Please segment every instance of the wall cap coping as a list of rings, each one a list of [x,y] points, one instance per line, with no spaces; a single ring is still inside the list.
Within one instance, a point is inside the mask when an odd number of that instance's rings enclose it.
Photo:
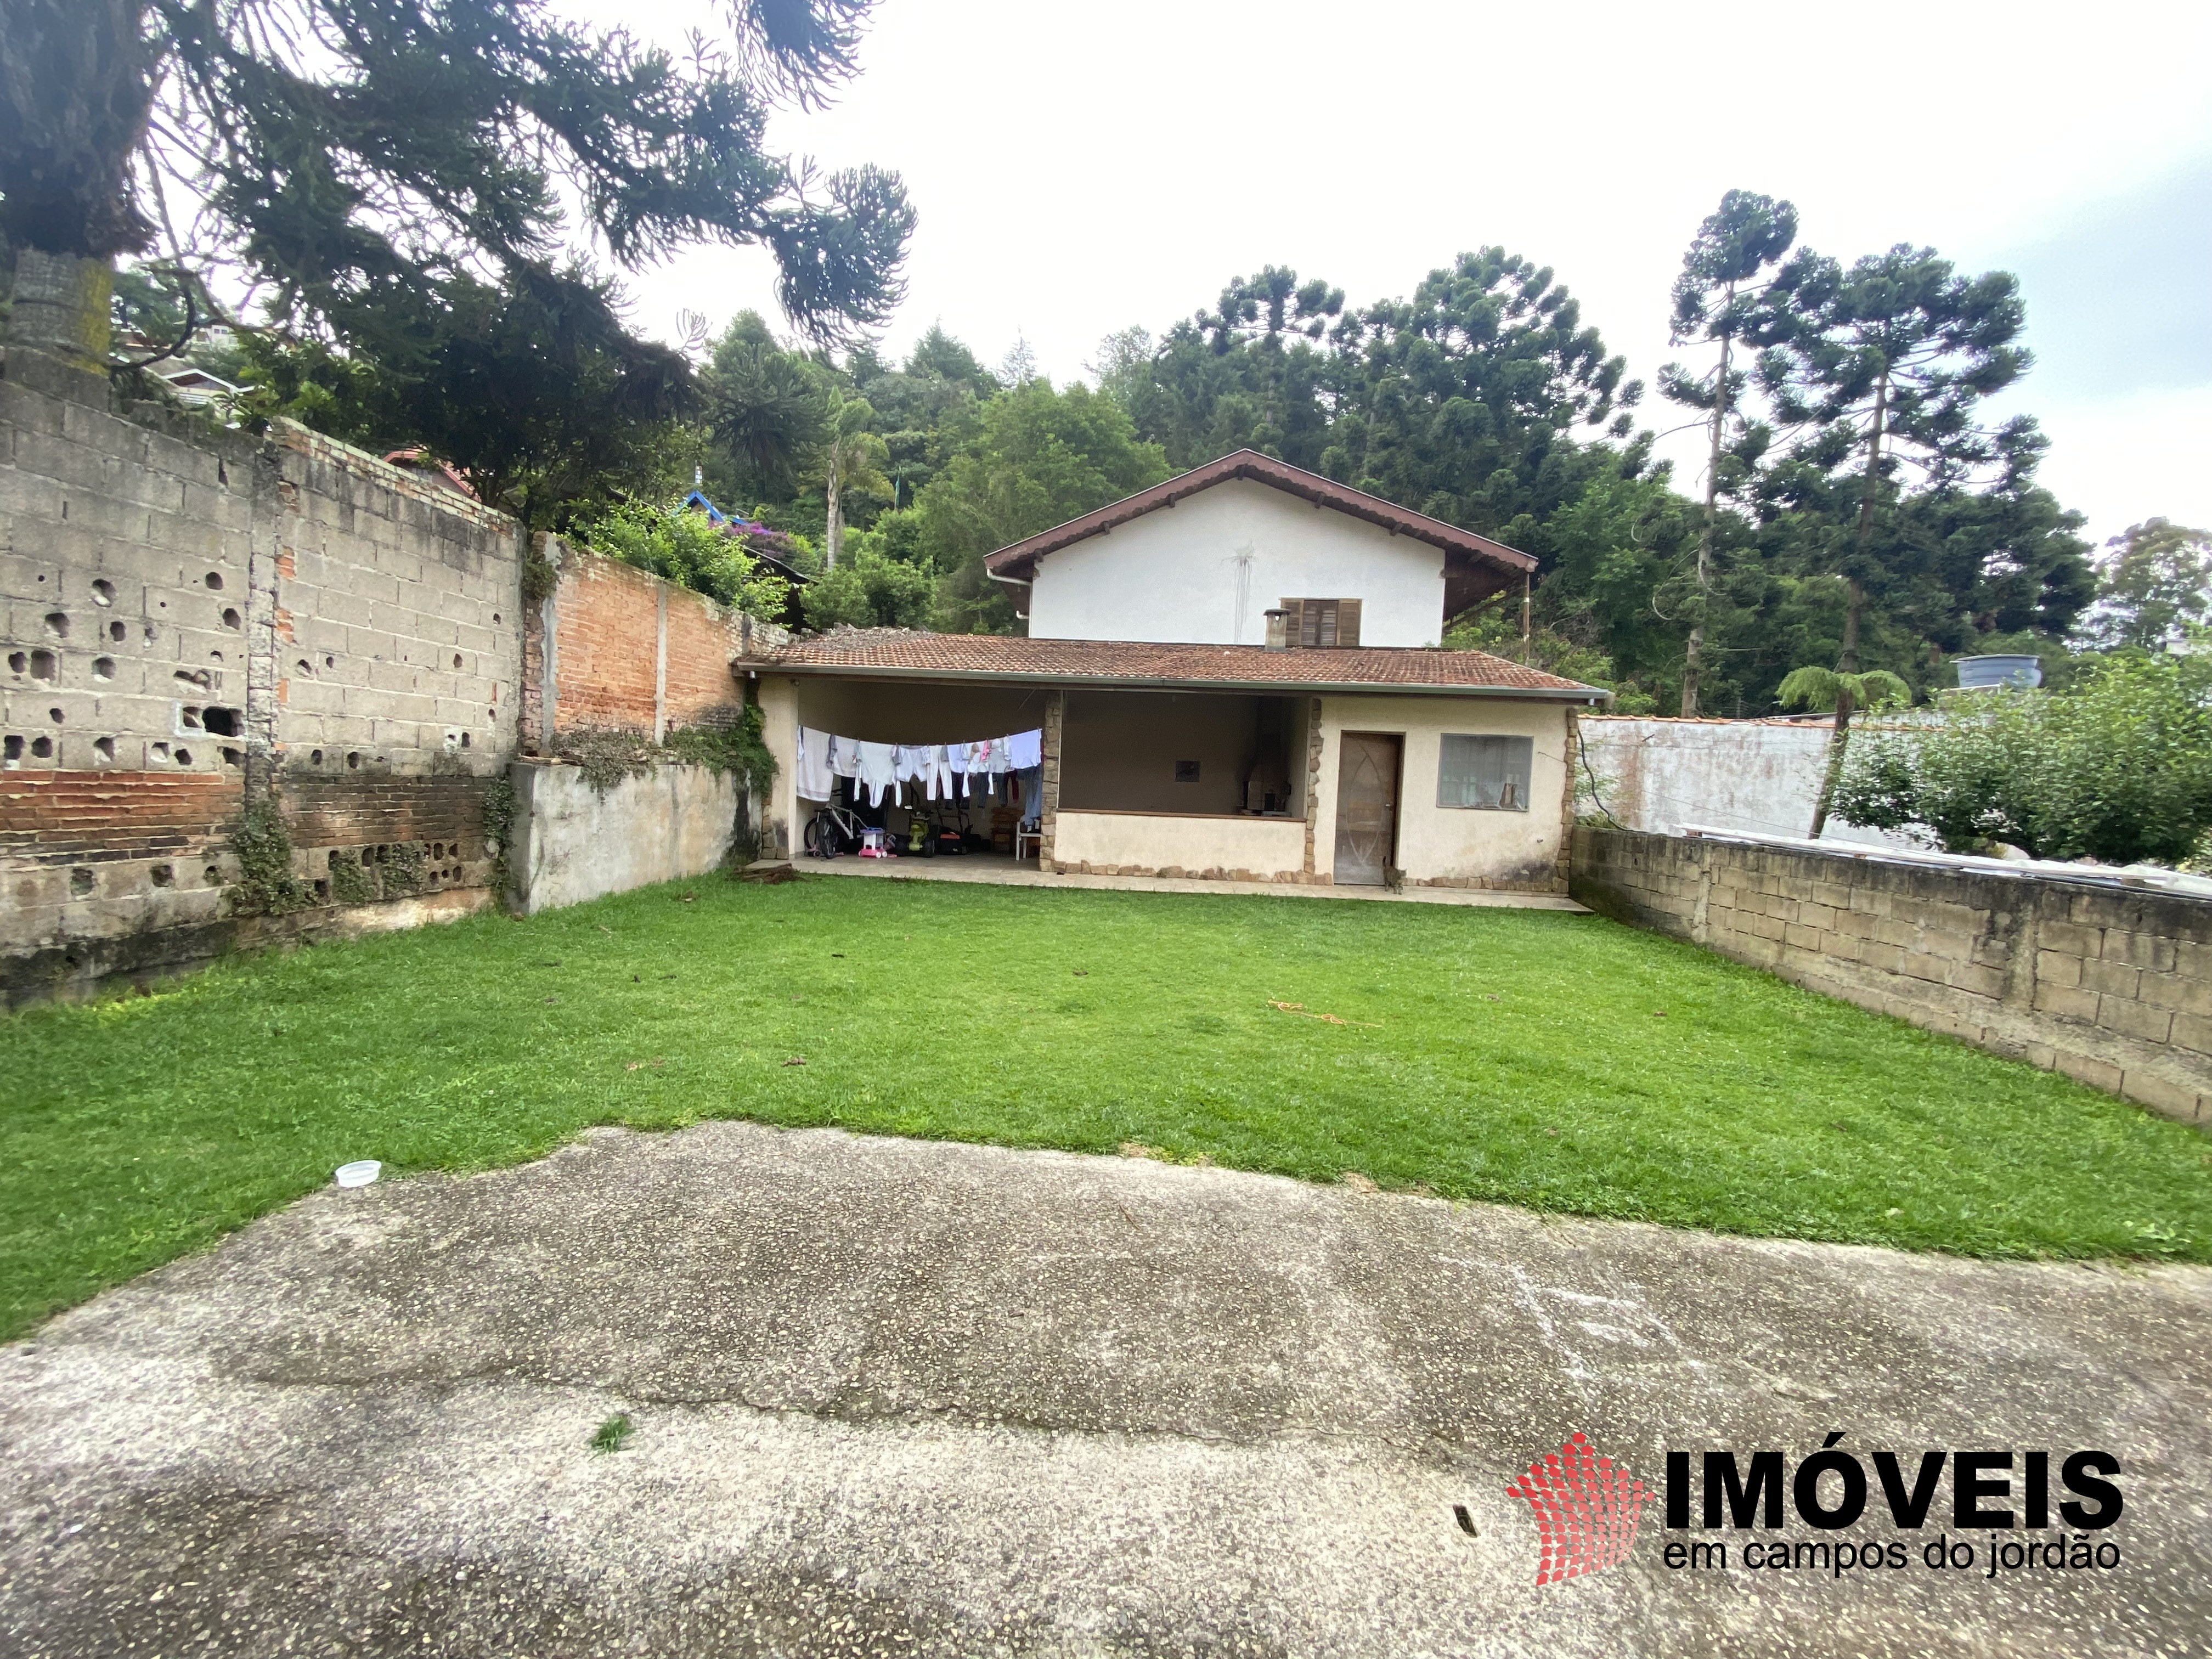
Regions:
[[[2011,859],[1828,842],[1685,824],[1681,839],[1774,848],[1859,862],[1894,865],[2014,878],[2037,878],[2108,890],[2148,892],[2203,902],[2212,901],[2212,879],[2155,866],[2108,866],[2055,860]]]

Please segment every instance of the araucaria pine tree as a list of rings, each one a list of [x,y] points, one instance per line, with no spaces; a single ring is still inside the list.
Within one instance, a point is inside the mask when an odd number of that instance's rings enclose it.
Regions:
[[[1778,423],[1796,439],[1761,488],[1769,508],[1790,514],[1803,562],[1842,580],[1845,591],[1831,775],[1846,742],[1855,702],[1850,688],[1860,666],[1861,627],[1870,592],[1880,590],[1906,565],[1911,542],[1896,508],[1909,487],[1936,498],[1967,492],[1979,472],[1995,466],[2015,473],[2035,455],[2033,421],[2021,416],[1993,433],[1976,421],[1980,401],[2018,380],[2033,361],[2018,342],[2026,321],[2015,278],[2003,271],[1965,277],[1932,250],[1900,245],[1846,268],[1808,249],[1790,258],[1770,286],[1762,327],[1773,342],[1759,359],[1758,376]],[[1810,831],[1818,837],[1828,814],[1825,787]]]
[[[1674,286],[1670,344],[1701,343],[1716,348],[1716,366],[1709,374],[1697,375],[1679,364],[1668,364],[1660,372],[1660,389],[1671,401],[1708,412],[1709,441],[1702,520],[1696,547],[1693,583],[1685,609],[1690,623],[1681,690],[1681,715],[1698,716],[1707,632],[1715,601],[1714,558],[1717,523],[1721,496],[1741,495],[1767,444],[1766,428],[1743,421],[1737,404],[1749,375],[1732,364],[1733,349],[1740,339],[1757,343],[1763,318],[1767,318],[1765,274],[1780,261],[1796,239],[1798,216],[1792,204],[1750,191],[1729,191],[1715,213],[1704,221],[1685,258],[1683,272]]]

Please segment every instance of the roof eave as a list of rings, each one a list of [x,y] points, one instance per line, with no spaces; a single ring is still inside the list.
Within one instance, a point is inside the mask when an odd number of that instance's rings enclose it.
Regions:
[[[1538,563],[1534,556],[1491,538],[1432,519],[1378,497],[1247,449],[1235,452],[986,556],[985,572],[997,579],[1000,568],[1027,573],[1011,580],[1030,580],[1037,558],[1101,535],[1215,485],[1240,478],[1256,482],[1367,522],[1443,550],[1484,558],[1508,569],[1531,573]]]
[[[1221,679],[1134,676],[1074,675],[1026,671],[919,668],[886,665],[781,662],[772,659],[738,658],[732,660],[733,672],[983,684],[1012,684],[1055,687],[1360,696],[1382,695],[1489,697],[1511,700],[1595,704],[1611,701],[1613,694],[1600,688],[1577,685],[1547,688],[1392,682],[1342,682],[1321,680]]]

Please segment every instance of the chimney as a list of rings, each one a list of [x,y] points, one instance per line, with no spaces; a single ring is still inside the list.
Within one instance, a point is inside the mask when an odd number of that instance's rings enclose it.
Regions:
[[[1285,649],[1288,646],[1287,610],[1277,608],[1268,610],[1264,613],[1266,619],[1266,647],[1269,649]]]

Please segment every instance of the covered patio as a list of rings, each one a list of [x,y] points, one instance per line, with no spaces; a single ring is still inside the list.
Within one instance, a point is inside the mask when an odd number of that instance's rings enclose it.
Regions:
[[[1017,801],[1023,836],[970,836],[963,857],[898,863],[951,867],[988,854],[1031,852],[1041,876],[1398,890],[1416,888],[1564,896],[1574,707],[1596,704],[1604,694],[1481,653],[1350,648],[1325,650],[927,635],[884,629],[828,635],[732,665],[761,707],[779,773],[763,819],[763,855],[799,856],[824,793],[844,793],[818,766],[801,767],[802,744],[933,748],[1032,733],[1018,787],[994,795],[999,818]],[[921,786],[908,783],[888,828],[902,833],[910,811],[965,823],[961,788],[916,805]],[[1482,775],[1455,757],[1480,750]]]

